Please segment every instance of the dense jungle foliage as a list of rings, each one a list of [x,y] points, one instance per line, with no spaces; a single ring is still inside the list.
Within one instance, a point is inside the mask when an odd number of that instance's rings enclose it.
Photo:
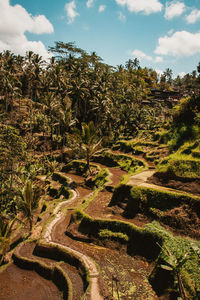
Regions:
[[[0,127],[0,211],[15,214],[22,196],[26,183],[30,180],[34,182],[37,175],[53,171],[56,167],[56,162],[51,160],[51,152],[55,150],[61,151],[63,157],[67,146],[69,159],[82,157],[86,152],[87,159],[99,149],[99,144],[104,147],[114,144],[118,139],[135,137],[142,131],[153,132],[155,139],[158,131],[161,139],[166,143],[170,141],[172,149],[178,147],[183,144],[185,139],[192,137],[199,138],[200,107],[198,94],[200,81],[198,72],[194,71],[190,74],[172,79],[172,70],[168,69],[160,76],[152,69],[140,67],[138,58],[128,60],[124,65],[113,67],[103,63],[102,59],[94,52],[90,54],[79,48],[73,43],[56,42],[50,50],[54,55],[47,63],[39,55],[29,51],[25,57],[6,51],[0,54],[0,112],[1,116]],[[156,98],[152,91],[156,90],[176,92],[178,99],[185,98],[177,104],[170,96],[164,101]],[[39,155],[42,151],[43,155]]]

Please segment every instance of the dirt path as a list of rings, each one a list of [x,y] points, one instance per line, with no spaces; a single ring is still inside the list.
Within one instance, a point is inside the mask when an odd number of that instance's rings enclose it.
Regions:
[[[145,171],[144,171],[135,175],[130,176],[129,180],[127,183],[127,185],[139,186],[144,187],[156,189],[164,191],[168,191],[171,192],[191,194],[193,195],[192,193],[184,192],[186,191],[178,190],[173,188],[165,187],[161,185],[157,185],[152,183],[148,183],[148,179],[152,177],[155,173],[155,170],[147,170]]]
[[[44,240],[49,244],[56,246],[56,245],[61,246],[66,250],[70,252],[76,256],[81,258],[84,262],[89,272],[91,285],[90,288],[90,292],[89,299],[94,300],[103,300],[103,298],[100,293],[100,289],[99,285],[98,280],[99,273],[95,264],[89,257],[79,251],[73,249],[67,246],[54,241],[53,234],[57,235],[57,228],[60,223],[62,223],[64,216],[63,218],[63,213],[61,212],[61,208],[64,207],[68,206],[69,204],[74,203],[78,195],[75,191],[71,190],[73,191],[73,196],[71,199],[61,203],[55,208],[54,213],[55,217],[52,221],[47,227],[45,232],[43,236]]]

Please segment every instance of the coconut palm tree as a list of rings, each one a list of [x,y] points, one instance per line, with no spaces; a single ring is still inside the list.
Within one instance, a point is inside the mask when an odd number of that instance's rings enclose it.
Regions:
[[[20,194],[20,198],[18,204],[19,209],[22,211],[27,218],[29,222],[30,226],[30,232],[32,231],[33,221],[33,215],[38,203],[39,196],[39,192],[36,188],[35,190],[31,180],[30,180],[28,181],[27,181],[23,189],[21,190]]]
[[[77,130],[75,133],[75,137],[78,142],[79,142],[81,147],[85,153],[87,166],[87,169],[89,172],[91,176],[92,174],[90,166],[90,162],[93,155],[97,153],[100,149],[102,140],[103,139],[98,136],[98,133],[94,124],[91,120],[88,124],[84,123],[82,123],[82,127],[81,130]]]

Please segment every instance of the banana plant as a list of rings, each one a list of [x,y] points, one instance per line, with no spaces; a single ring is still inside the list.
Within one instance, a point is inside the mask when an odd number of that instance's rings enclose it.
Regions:
[[[186,300],[189,298],[187,298],[185,290],[181,276],[181,270],[184,264],[191,258],[191,254],[188,252],[183,255],[178,256],[178,257],[171,253],[169,249],[165,246],[166,247],[161,247],[161,248],[165,253],[167,256],[167,263],[165,264],[161,264],[160,267],[166,270],[172,271],[174,275],[178,282],[178,287],[180,296],[182,300]]]
[[[3,215],[2,213],[0,216],[0,254],[1,252],[0,265],[1,265],[4,259],[4,257],[7,251],[9,250],[10,238],[13,226],[17,219],[15,218],[11,220]]]

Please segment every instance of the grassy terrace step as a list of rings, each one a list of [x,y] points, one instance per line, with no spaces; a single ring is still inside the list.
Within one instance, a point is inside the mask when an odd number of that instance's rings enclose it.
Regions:
[[[109,206],[116,206],[123,207],[123,216],[126,218],[134,218],[138,214],[142,214],[154,220],[157,220],[163,224],[166,225],[177,232],[181,234],[187,235],[194,238],[199,238],[199,230],[198,225],[200,222],[200,197],[193,196],[189,194],[185,193],[179,193],[168,191],[164,191],[157,189],[150,188],[137,186],[122,185],[115,189]]]
[[[149,141],[149,142],[142,140],[119,140],[115,146],[114,145],[114,149],[120,149],[121,151],[128,152],[132,152],[132,153],[137,155],[142,154],[145,152],[143,148],[152,148],[158,146],[158,144],[157,142],[153,142]]]
[[[148,167],[146,165],[142,160],[134,158],[133,156],[125,154],[114,153],[109,151],[105,151],[103,155],[97,155],[93,157],[93,161],[96,162],[100,163],[109,167],[120,167],[121,169],[130,173],[136,173],[134,172],[141,170]]]
[[[159,173],[167,173],[169,177],[184,178],[193,179],[197,178],[200,179],[200,159],[196,157],[196,158],[191,155],[177,154],[172,154],[161,161],[158,166],[157,169]]]
[[[127,203],[126,211],[129,213],[129,216],[133,216],[140,211],[148,210],[151,208],[160,209],[161,211],[165,211],[181,205],[186,204],[190,206],[193,210],[197,212],[200,218],[200,197],[193,196],[185,193],[179,193],[168,191],[164,191],[156,189],[145,187],[140,187],[125,185],[121,185],[115,189],[113,196],[111,200],[110,206],[117,205],[121,202]]]
[[[25,269],[32,270],[38,273],[38,274],[46,279],[51,280],[63,293],[63,299],[66,300],[72,300],[72,287],[71,282],[68,276],[58,264],[56,264],[53,266],[49,266],[47,265],[43,262],[22,256],[19,253],[20,248],[18,248],[13,255],[13,259],[15,264],[21,268]]]
[[[153,261],[158,255],[160,251],[160,247],[157,244],[158,242],[162,244],[162,239],[157,235],[152,234],[145,230],[146,229],[141,229],[129,223],[116,220],[99,219],[95,219],[89,216],[80,210],[76,210],[73,214],[73,219],[79,223],[79,231],[91,237],[99,238],[100,236],[102,239],[105,232],[108,239],[109,234],[110,232],[110,238],[115,240],[117,239],[121,241],[123,240],[123,243],[127,244],[128,248],[128,253],[133,253],[142,255]],[[103,231],[107,229],[107,232]]]
[[[38,242],[40,243],[37,243],[35,248],[33,254],[39,256],[55,260],[56,261],[62,261],[75,267],[78,271],[83,281],[84,289],[85,293],[89,292],[90,286],[90,279],[89,272],[84,262],[80,257],[76,257],[76,255],[68,251],[61,246],[43,243]]]
[[[175,257],[175,261],[180,257],[188,255],[188,259],[181,269],[181,273],[184,285],[187,291],[188,299],[192,299],[195,294],[195,288],[200,289],[200,279],[199,275],[200,271],[199,258],[198,250],[200,253],[200,242],[179,237],[175,237],[169,232],[162,227],[155,221],[141,228],[129,223],[116,220],[95,219],[85,214],[83,211],[78,210],[73,213],[74,221],[79,224],[79,231],[91,237],[100,238],[105,237],[108,239],[113,239],[127,244],[127,252],[131,255],[141,255],[152,261],[156,261],[156,264],[151,276],[150,275],[150,280],[154,288],[156,289],[159,275],[160,274],[160,280],[166,283],[163,289],[172,288],[177,289],[175,275],[174,271],[170,272],[171,282],[167,281],[164,277],[165,273],[160,273],[160,266],[164,264],[169,264],[170,258],[164,249],[167,249]],[[194,250],[192,249],[197,249],[198,251]]]
[[[69,198],[71,194],[70,195],[70,191],[68,187],[63,185],[59,186],[55,185],[52,183],[49,185],[48,192],[50,196],[56,198],[54,199],[58,199],[62,196],[66,199],[68,199]]]
[[[61,172],[54,172],[51,178],[53,179],[46,181],[49,183],[48,192],[50,196],[55,198],[56,199],[60,198],[62,195],[62,198],[68,199],[71,195],[71,193],[69,187],[70,181],[68,177],[64,174]]]

